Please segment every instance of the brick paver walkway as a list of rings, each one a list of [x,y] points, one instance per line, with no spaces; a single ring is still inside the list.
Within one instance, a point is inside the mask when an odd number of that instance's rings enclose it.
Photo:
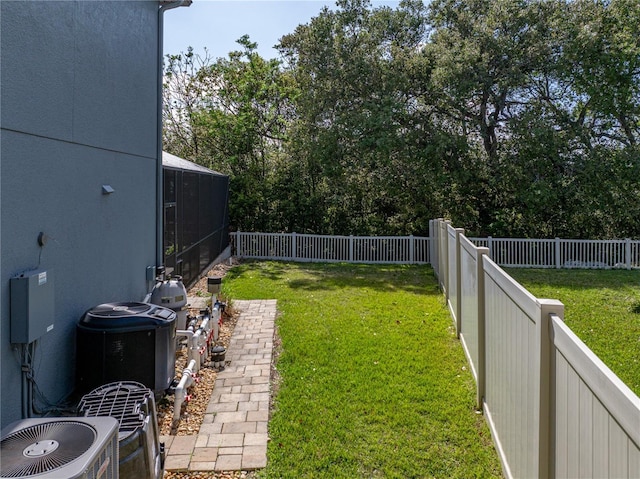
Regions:
[[[250,301],[234,301],[234,307],[241,313],[232,335],[225,359],[229,365],[218,374],[204,419],[197,436],[161,436],[167,451],[165,470],[217,471],[248,470],[266,467],[266,456],[268,437],[269,383],[276,312],[276,300],[254,300]]]

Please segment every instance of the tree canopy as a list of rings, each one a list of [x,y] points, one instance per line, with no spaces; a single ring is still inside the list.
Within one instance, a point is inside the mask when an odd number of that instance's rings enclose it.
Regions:
[[[191,51],[167,57],[165,68],[164,149],[231,176],[230,212],[234,229],[333,234],[426,234],[430,218],[447,216],[473,233],[498,236],[611,238],[640,236],[640,8],[637,0],[432,0],[426,7],[421,0],[403,0],[397,8],[373,8],[368,0],[338,0],[335,9],[323,8],[316,17],[280,38],[278,60],[263,60],[247,35],[238,40],[239,50],[215,60]]]

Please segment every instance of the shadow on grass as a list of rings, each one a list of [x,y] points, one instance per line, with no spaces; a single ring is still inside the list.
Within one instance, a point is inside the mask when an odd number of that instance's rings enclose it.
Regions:
[[[309,291],[322,291],[352,288],[370,289],[383,292],[402,291],[415,294],[428,295],[437,295],[441,294],[434,276],[432,268],[427,265],[403,265],[332,263],[265,262],[253,261],[246,264],[257,271],[267,279],[274,281],[282,281],[291,276],[291,270],[297,270],[308,277],[291,279],[286,282],[287,287],[294,290]]]

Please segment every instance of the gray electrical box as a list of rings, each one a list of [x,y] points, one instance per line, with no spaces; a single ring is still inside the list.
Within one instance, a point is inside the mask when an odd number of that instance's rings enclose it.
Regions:
[[[10,283],[11,300],[10,305],[10,337],[11,343],[20,343],[27,344],[31,343],[53,329],[54,325],[54,287],[52,270],[37,270],[24,273],[17,277],[11,278]]]

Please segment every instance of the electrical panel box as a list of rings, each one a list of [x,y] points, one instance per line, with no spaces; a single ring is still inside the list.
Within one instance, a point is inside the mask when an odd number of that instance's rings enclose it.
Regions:
[[[27,344],[31,343],[53,329],[54,325],[54,286],[52,270],[37,270],[24,273],[17,277],[11,278],[10,283],[10,292],[11,296],[10,307],[10,337],[11,343],[18,343]]]

